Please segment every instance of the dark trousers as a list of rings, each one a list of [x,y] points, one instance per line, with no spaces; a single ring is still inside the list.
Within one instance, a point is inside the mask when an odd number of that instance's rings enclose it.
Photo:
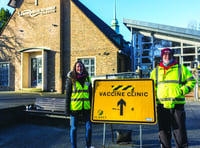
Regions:
[[[173,130],[173,134],[175,139],[176,147],[177,148],[188,148],[188,144],[186,130],[185,122],[186,118],[185,114],[184,105],[180,104],[181,105],[175,105],[175,108],[171,109],[167,109],[163,108],[163,105],[159,104],[157,105],[158,121],[159,131],[159,135],[161,146],[161,148],[171,148],[171,129]]]

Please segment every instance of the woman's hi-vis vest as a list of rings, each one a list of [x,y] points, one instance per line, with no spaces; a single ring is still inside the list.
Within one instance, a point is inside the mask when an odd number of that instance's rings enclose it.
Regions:
[[[178,64],[172,66],[167,70],[166,70],[164,75],[164,68],[159,66],[160,67],[158,67],[152,71],[151,78],[155,79],[156,98],[156,102],[159,104],[163,104],[164,108],[174,108],[175,106],[175,104],[185,104],[185,94],[187,94],[194,88],[196,81],[190,72],[185,66]]]
[[[70,108],[71,111],[88,110],[92,108],[90,106],[89,93],[89,86],[91,82],[91,78],[89,76],[89,81],[87,77],[84,83],[84,84],[83,88],[82,85],[77,81],[73,82],[72,87],[71,101]]]

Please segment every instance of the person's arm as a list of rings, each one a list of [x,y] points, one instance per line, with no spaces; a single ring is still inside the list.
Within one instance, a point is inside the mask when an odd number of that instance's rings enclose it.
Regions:
[[[157,97],[157,87],[156,74],[156,68],[151,72],[150,76],[151,77],[149,78],[154,80],[154,86],[155,94]]]
[[[181,88],[183,95],[187,94],[191,91],[192,91],[195,86],[196,82],[195,78],[193,76],[189,70],[184,66],[182,66],[182,72],[183,70],[182,77],[185,79],[183,79],[185,83]]]
[[[92,84],[90,82],[89,89],[89,95],[90,105],[91,107],[92,101]]]
[[[72,87],[72,83],[71,79],[67,77],[66,82],[66,116],[69,116],[70,114],[70,105],[71,101]]]

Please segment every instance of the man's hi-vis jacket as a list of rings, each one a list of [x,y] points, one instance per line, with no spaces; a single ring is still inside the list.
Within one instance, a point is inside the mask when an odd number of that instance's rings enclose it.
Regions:
[[[164,108],[174,108],[175,106],[175,104],[185,104],[185,94],[188,94],[194,88],[196,81],[189,70],[184,66],[179,64],[175,64],[177,65],[172,65],[169,69],[165,69],[164,71],[164,68],[160,66],[154,69],[151,74],[150,78],[154,79],[156,95],[156,102],[159,104],[163,104]]]

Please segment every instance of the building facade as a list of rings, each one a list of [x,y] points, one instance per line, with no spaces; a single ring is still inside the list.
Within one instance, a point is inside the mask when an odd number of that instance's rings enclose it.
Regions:
[[[1,72],[0,83],[0,90],[18,90],[38,88],[42,91],[48,91],[53,90],[60,93],[63,93],[65,88],[65,81],[68,71],[72,70],[74,64],[76,60],[82,60],[84,63],[91,76],[96,75],[110,74],[112,73],[125,72],[130,70],[130,64],[129,56],[130,52],[129,43],[123,39],[122,35],[118,34],[113,30],[92,12],[80,2],[76,0],[10,0],[8,5],[16,8],[12,16],[6,26],[0,34],[0,68]]]
[[[171,48],[173,51],[177,62],[186,66],[190,70],[195,67],[199,67],[200,55],[200,30],[194,30],[186,28],[183,28],[165,25],[147,22],[140,21],[136,20],[124,19],[124,23],[130,31],[132,35],[132,63],[133,70],[140,69],[148,72],[148,77],[153,68],[154,69],[161,61],[161,50],[164,48]]]

